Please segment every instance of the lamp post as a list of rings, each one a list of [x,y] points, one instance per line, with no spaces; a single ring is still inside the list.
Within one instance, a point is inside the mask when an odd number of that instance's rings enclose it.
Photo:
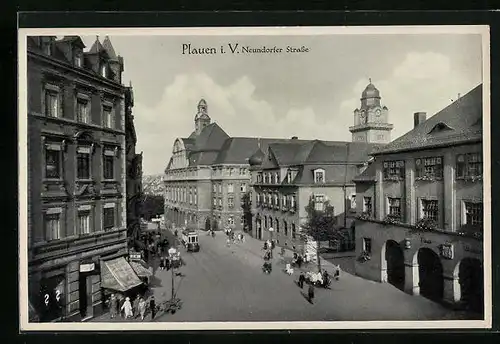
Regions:
[[[172,263],[178,259],[177,254],[177,250],[173,247],[171,247],[168,251],[169,257],[171,264],[171,298],[173,301],[175,293],[174,288],[174,263]]]
[[[271,258],[273,255],[273,234],[274,230],[271,226],[268,230],[270,234],[270,238],[271,246],[270,248],[271,252]]]

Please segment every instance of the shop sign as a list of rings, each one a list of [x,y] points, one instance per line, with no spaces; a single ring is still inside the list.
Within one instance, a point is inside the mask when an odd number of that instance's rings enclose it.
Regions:
[[[423,237],[421,237],[421,243],[427,244],[431,244],[432,242],[432,241]]]
[[[129,259],[132,260],[141,260],[142,258],[142,257],[141,253],[137,252],[132,252],[130,253],[129,254]]]
[[[80,264],[80,268],[79,271],[82,272],[90,272],[95,270],[95,263],[90,263],[86,264]]]

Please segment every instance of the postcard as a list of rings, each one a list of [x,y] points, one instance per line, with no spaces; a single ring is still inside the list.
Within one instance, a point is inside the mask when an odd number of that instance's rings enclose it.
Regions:
[[[491,227],[489,27],[485,26],[359,26],[353,27],[107,28],[19,29],[19,278],[21,331],[116,330],[154,330],[491,328]]]

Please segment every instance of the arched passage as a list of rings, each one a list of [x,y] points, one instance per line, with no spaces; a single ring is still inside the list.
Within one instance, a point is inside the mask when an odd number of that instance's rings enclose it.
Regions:
[[[417,254],[417,258],[419,267],[419,287],[421,295],[435,301],[442,301],[444,288],[443,271],[442,265],[439,257],[432,249],[426,248],[420,248]]]
[[[388,240],[385,245],[385,257],[387,269],[387,282],[393,285],[400,290],[404,290],[405,278],[405,274],[404,255],[403,251],[401,247],[396,241],[392,240]]]
[[[483,267],[482,263],[479,259],[473,258],[463,258],[458,266],[458,274],[460,289],[460,301],[469,309],[476,312],[482,313],[484,306],[484,290]]]
[[[257,238],[257,239],[262,240],[262,221],[260,217],[256,219]]]

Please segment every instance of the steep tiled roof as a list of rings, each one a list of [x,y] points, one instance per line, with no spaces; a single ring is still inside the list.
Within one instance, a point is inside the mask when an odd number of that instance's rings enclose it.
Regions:
[[[359,171],[358,167],[356,165],[334,164],[309,164],[301,166],[301,173],[298,174],[293,183],[302,184],[314,184],[314,170],[319,169],[325,170],[325,183],[351,183],[354,177],[355,178]]]
[[[404,135],[393,141],[380,150],[378,153],[386,153],[410,150],[418,150],[457,143],[467,141],[482,140],[482,84],[481,84],[462,97],[457,100]]]
[[[187,151],[192,151],[195,145],[195,139],[187,138],[181,138],[185,147]]]
[[[221,151],[217,158],[215,162],[217,164],[243,164],[247,163],[249,158],[258,150],[258,139],[254,138],[248,138],[238,137],[236,138],[231,138],[227,139],[221,149]]]
[[[107,53],[110,59],[116,60],[118,59],[114,49],[108,36],[106,36],[104,40],[102,45],[104,49]]]
[[[107,51],[105,49],[99,40],[100,39],[96,39],[95,41],[88,52],[90,54],[95,54]]]
[[[217,123],[211,123],[203,129],[199,136],[196,138],[195,149],[198,151],[203,151],[220,150],[224,143],[229,137],[224,131],[224,130],[219,127]]]

